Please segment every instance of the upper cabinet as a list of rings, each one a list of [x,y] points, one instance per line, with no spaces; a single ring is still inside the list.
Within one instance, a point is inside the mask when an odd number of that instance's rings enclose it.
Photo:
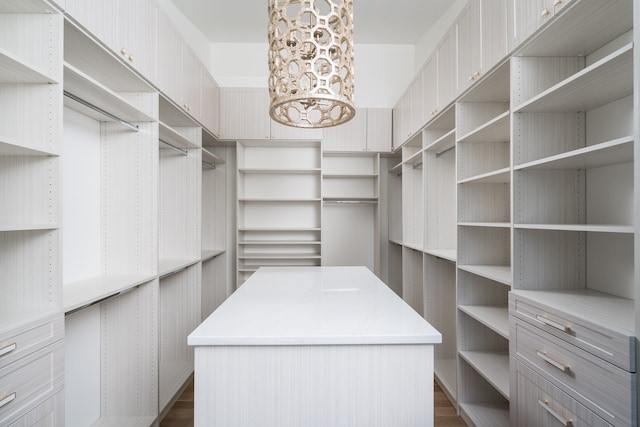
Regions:
[[[337,126],[324,128],[322,134],[323,146],[323,151],[348,152],[391,152],[392,130],[392,114],[390,109],[378,108],[365,109],[365,108],[356,109],[356,116],[348,122]]]
[[[471,0],[458,16],[457,24],[457,94],[461,94],[509,54],[511,44],[508,35],[508,9],[507,0]],[[516,2],[520,8],[524,8],[523,3],[529,5],[538,1]]]
[[[513,46],[519,45],[532,35],[535,31],[547,22],[568,4],[572,0],[535,0],[527,1],[509,0],[510,15],[513,16],[513,33],[509,38],[514,43]]]
[[[116,1],[104,0],[66,0],[66,12],[76,21],[104,43],[126,62],[150,80],[154,81],[156,74],[156,38],[148,35],[156,33],[156,4],[148,0],[120,0]]]
[[[296,128],[280,124],[270,119],[269,112],[269,99],[268,88],[220,88],[220,105],[224,106],[220,112],[220,131],[222,139],[231,140],[273,139],[284,140],[288,139],[307,140],[314,140],[318,141],[322,139],[322,129]]]
[[[219,113],[220,109],[220,89],[216,82],[210,74],[206,72],[202,72],[202,124],[213,133],[213,135],[219,138],[220,136],[220,117]]]

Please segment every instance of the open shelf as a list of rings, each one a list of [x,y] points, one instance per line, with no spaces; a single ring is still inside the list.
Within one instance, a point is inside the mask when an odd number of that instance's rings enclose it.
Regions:
[[[51,84],[58,83],[55,79],[47,75],[46,72],[38,70],[35,66],[26,62],[12,53],[4,49],[0,48],[0,83],[18,83],[41,84]]]
[[[460,310],[505,338],[509,340],[509,330],[508,307],[492,306],[468,305],[458,305],[459,310]]]
[[[459,222],[458,224],[459,226],[470,227],[478,227],[499,228],[508,228],[512,225],[511,224],[507,222]]]
[[[140,417],[102,417],[95,421],[90,427],[146,427],[153,424],[156,420],[157,417],[152,416]]]
[[[514,112],[565,112],[588,111],[629,95],[633,94],[633,45],[629,44],[617,50],[609,55],[541,93],[515,108]]]
[[[458,268],[465,271],[502,283],[511,287],[512,279],[511,266],[489,265],[462,265],[458,264]]]
[[[199,148],[199,145],[195,143],[185,136],[176,131],[173,127],[164,123],[165,122],[159,121],[159,139],[163,142],[170,144],[175,147],[186,149]]]
[[[448,397],[453,400],[454,406],[457,399],[457,359],[435,359],[434,361],[434,373],[436,382],[438,383]]]
[[[441,258],[455,263],[457,258],[457,253],[456,249],[445,249],[429,248],[425,248],[423,251],[428,254],[437,258]]]
[[[203,162],[207,162],[213,165],[218,165],[223,164],[226,162],[218,156],[208,150],[204,148],[202,148],[202,160]]]
[[[58,152],[36,149],[23,146],[19,142],[12,138],[7,137],[0,135],[0,156],[57,156],[60,154]]]
[[[616,139],[574,150],[538,160],[525,163],[515,166],[513,170],[538,169],[588,169],[601,167],[628,162],[634,161],[634,152],[633,147],[634,141],[633,136],[628,136]]]
[[[275,174],[279,175],[286,174],[308,174],[313,175],[320,174],[321,170],[320,168],[315,168],[307,169],[303,168],[299,169],[291,168],[284,169],[266,168],[249,168],[239,167],[237,172],[244,174]]]
[[[509,399],[509,357],[508,352],[494,351],[459,351],[460,356],[507,399]]]
[[[460,403],[460,409],[464,420],[465,415],[469,417],[471,421],[478,425],[485,425],[495,427],[510,427],[509,410],[509,404],[507,403],[502,404],[498,403]]]
[[[581,224],[514,224],[514,228],[520,229],[541,230],[569,231],[582,232],[612,233],[631,234],[635,233],[635,227],[631,225]]]
[[[184,269],[200,261],[200,259],[192,259],[187,258],[183,259],[160,259],[158,265],[159,263],[159,270],[158,275],[162,278],[179,271]]]
[[[449,149],[455,145],[455,139],[456,131],[455,129],[451,129],[442,136],[437,139],[425,147],[426,151],[436,152],[436,156],[437,154]]]
[[[206,261],[219,256],[223,254],[227,251],[223,249],[210,249],[206,250],[204,249],[202,250],[201,259],[202,261]]]
[[[510,111],[506,111],[493,119],[488,121],[477,128],[458,138],[458,143],[477,143],[503,141],[508,141],[510,138]]]
[[[105,300],[111,297],[123,294],[134,289],[138,286],[154,279],[156,275],[120,275],[116,276],[99,276],[90,278],[72,283],[65,284],[63,288],[63,305],[65,313],[77,310]]]

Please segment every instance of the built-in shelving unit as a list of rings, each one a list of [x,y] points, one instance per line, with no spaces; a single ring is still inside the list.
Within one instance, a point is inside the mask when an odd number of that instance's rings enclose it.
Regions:
[[[509,415],[509,352],[508,294],[511,283],[511,196],[510,91],[510,70],[508,61],[503,63],[459,99],[456,105],[458,263],[457,281],[459,372],[458,386],[460,391],[458,401],[463,417],[479,425],[484,425],[474,416],[491,412],[498,414],[494,425],[504,425]]]
[[[64,423],[63,387],[64,335],[61,244],[62,236],[61,168],[62,134],[59,124],[62,116],[62,16],[42,0],[25,2],[10,2],[0,7],[0,112],[0,214],[0,343],[1,425],[31,425],[30,411],[41,406],[43,415],[53,422]]]
[[[81,425],[118,423],[132,425],[149,425],[157,416],[158,359],[157,317],[158,275],[158,193],[157,180],[148,178],[158,175],[158,95],[152,87],[135,75],[121,81],[118,76],[127,74],[126,67],[109,52],[105,50],[87,34],[66,20],[64,79],[65,103],[64,126],[63,197],[64,221],[63,257],[64,307],[67,314],[65,329],[69,344],[66,348],[65,396],[67,423]],[[89,66],[82,50],[71,52],[70,46],[78,46],[96,61]],[[136,387],[129,387],[124,379],[136,375]],[[97,68],[117,70],[112,75],[104,72],[93,73]],[[131,80],[137,79],[135,92],[131,92]],[[72,364],[75,359],[83,363]]]
[[[321,264],[321,164],[322,160],[320,143],[312,141],[271,142],[261,141],[238,142],[237,149],[237,231],[237,280],[239,285],[261,266],[312,266]]]
[[[451,105],[436,116],[423,130],[423,149],[424,223],[424,252],[423,256],[424,306],[424,314],[426,319],[442,333],[443,342],[435,348],[434,372],[436,380],[452,402],[457,402],[457,371],[456,314],[454,309],[456,298],[455,272],[456,258],[456,217],[450,213],[455,212],[456,200],[455,105]]]
[[[322,181],[323,221],[322,232],[323,254],[322,265],[363,265],[379,275],[380,256],[379,231],[379,187],[379,154],[363,152],[357,153],[324,151],[322,163]]]

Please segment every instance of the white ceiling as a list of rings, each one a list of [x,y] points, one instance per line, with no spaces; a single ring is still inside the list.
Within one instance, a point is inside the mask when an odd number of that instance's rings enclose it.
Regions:
[[[354,37],[356,43],[379,44],[416,44],[422,36],[440,17],[451,4],[453,0],[354,0]],[[231,42],[258,43],[267,41],[267,0],[172,0],[187,18],[212,42],[226,43]]]

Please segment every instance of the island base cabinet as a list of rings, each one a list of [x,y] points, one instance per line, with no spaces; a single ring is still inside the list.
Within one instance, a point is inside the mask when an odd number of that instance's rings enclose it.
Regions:
[[[266,346],[197,346],[195,350],[195,371],[195,426],[258,426],[262,427],[291,426],[305,427],[320,426],[374,427],[379,426],[433,426],[433,406],[426,403],[433,401],[433,345],[322,345]]]

